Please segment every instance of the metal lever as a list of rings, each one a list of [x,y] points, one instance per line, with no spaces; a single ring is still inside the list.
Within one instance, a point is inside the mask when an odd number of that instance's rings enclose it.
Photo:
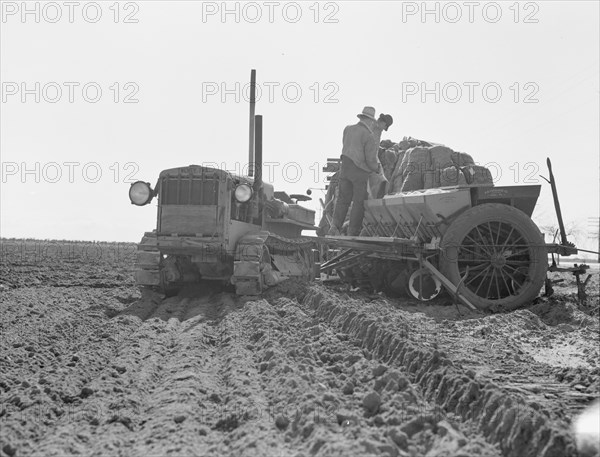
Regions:
[[[566,231],[564,225],[560,204],[558,197],[556,185],[552,169],[552,165],[549,157],[546,162],[548,167],[550,179],[548,179],[542,176],[551,186],[554,204],[559,226],[559,229],[561,237],[561,245],[568,248],[574,248],[574,244],[568,241]]]

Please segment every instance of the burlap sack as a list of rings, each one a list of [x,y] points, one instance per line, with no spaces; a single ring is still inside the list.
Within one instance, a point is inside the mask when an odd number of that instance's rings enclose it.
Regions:
[[[471,155],[465,153],[457,152],[453,152],[451,156],[451,159],[454,165],[460,168],[461,167],[472,165],[476,165]]]
[[[388,179],[388,185],[386,191],[387,194],[391,194],[399,192],[402,186],[403,178],[402,171],[405,166],[404,161],[406,158],[406,152],[401,150],[398,155],[393,171]]]
[[[395,144],[393,141],[389,140],[382,140],[380,143],[379,148],[382,149],[386,150],[395,146]]]
[[[453,154],[457,154],[453,150],[445,146],[434,146],[429,148],[431,156],[431,160],[430,169],[437,170],[439,175],[440,171],[450,166],[454,165],[452,158]]]
[[[428,164],[430,160],[430,154],[428,148],[419,147],[415,147],[406,151],[401,167],[402,182],[398,191],[403,192],[418,190],[424,188],[424,171],[428,168]]]
[[[465,177],[468,184],[486,185],[493,186],[493,178],[491,174],[490,170],[485,167],[477,165],[471,165],[466,167],[462,167],[461,169]]]
[[[402,154],[397,153],[394,149],[386,149],[382,154],[382,159],[381,161],[384,175],[387,181],[390,180],[394,171],[399,157],[403,157],[404,156],[403,152]]]
[[[417,146],[418,141],[411,138],[404,137],[403,140],[398,143],[398,148],[401,150],[405,151],[412,148]]]
[[[389,140],[381,141],[378,154],[383,170],[383,177],[388,180],[385,189],[385,193],[390,194],[432,188],[464,185],[468,184],[493,185],[491,174],[485,167],[477,166],[471,155],[454,151],[446,146],[409,137],[405,137],[398,143],[394,143]],[[383,179],[379,176],[374,175],[370,178],[369,192],[372,199],[381,191]]]
[[[466,185],[467,183],[466,179],[462,171],[458,168],[454,166],[446,168],[440,172],[440,187],[457,186]]]

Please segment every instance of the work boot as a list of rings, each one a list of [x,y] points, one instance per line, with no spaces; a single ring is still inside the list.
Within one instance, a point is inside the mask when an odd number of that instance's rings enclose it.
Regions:
[[[340,231],[335,225],[331,225],[331,226],[327,234],[329,236],[339,236],[341,235]]]

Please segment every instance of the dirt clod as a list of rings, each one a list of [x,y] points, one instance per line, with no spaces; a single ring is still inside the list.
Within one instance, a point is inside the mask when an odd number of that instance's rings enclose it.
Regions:
[[[387,368],[387,367],[381,364],[372,369],[372,373],[374,377],[378,377],[382,375],[386,372]]]
[[[363,406],[369,414],[373,415],[377,412],[381,404],[381,400],[380,395],[376,392],[371,391],[364,396],[362,402]]]
[[[352,395],[354,392],[354,386],[352,382],[346,382],[343,387],[342,391],[344,395]]]
[[[17,449],[9,444],[7,442],[2,448],[3,452],[10,457],[12,457],[16,455],[17,451]]]
[[[280,415],[276,419],[275,424],[279,430],[285,430],[288,426],[290,422],[288,418]]]
[[[408,446],[408,435],[396,427],[392,427],[389,431],[388,434],[395,444],[401,449],[405,450]]]
[[[88,387],[83,387],[81,390],[80,395],[79,393],[80,398],[84,398],[84,399],[88,397],[94,393],[94,391],[92,388]]]

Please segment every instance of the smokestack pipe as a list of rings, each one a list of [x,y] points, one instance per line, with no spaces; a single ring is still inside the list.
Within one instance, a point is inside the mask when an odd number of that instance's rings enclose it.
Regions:
[[[255,120],[255,146],[254,150],[255,154],[254,160],[255,158],[254,169],[255,173],[254,186],[254,191],[259,193],[262,186],[262,167],[263,153],[262,149],[263,129],[263,115],[256,115]]]
[[[255,137],[255,99],[256,77],[256,70],[252,69],[251,71],[250,86],[250,103],[249,126],[249,145],[248,168],[248,176],[250,177],[254,176],[254,159]]]

